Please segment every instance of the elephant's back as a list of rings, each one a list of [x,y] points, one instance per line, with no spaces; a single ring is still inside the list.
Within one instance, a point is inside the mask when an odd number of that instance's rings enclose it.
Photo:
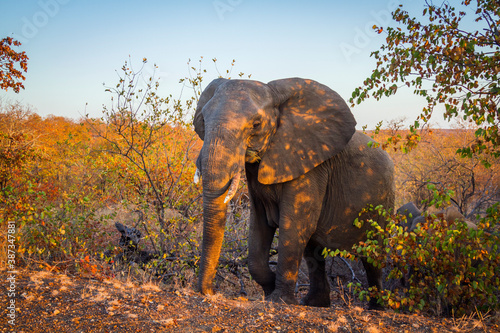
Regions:
[[[356,161],[368,159],[371,165],[377,165],[377,164],[381,167],[383,167],[389,171],[393,172],[394,166],[393,162],[388,153],[381,148],[371,137],[361,132],[357,131],[352,137],[344,151],[345,155],[345,158],[349,158],[353,161]]]
[[[336,176],[338,181],[342,182],[344,186],[350,187],[352,189],[357,188],[366,190],[369,192],[375,187],[384,187],[384,191],[392,188],[394,181],[394,164],[388,153],[380,147],[375,147],[375,144],[370,144],[370,142],[374,142],[372,138],[361,132],[356,132],[346,147],[342,152],[332,159],[333,164],[332,169],[339,171],[332,176]]]

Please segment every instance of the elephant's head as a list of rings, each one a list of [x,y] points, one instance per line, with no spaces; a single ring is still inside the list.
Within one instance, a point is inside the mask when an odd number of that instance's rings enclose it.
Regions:
[[[421,221],[422,216],[422,212],[417,208],[413,202],[409,202],[400,207],[397,211],[397,214],[406,216],[406,219],[402,222],[402,227],[406,229],[411,229],[412,225],[415,220]]]
[[[297,78],[272,81],[266,84],[257,81],[217,79],[210,83],[200,97],[194,119],[195,130],[204,143],[196,164],[198,169],[195,180],[202,176],[204,208],[204,222],[202,252],[199,280],[199,288],[202,293],[211,293],[213,280],[220,253],[224,232],[227,204],[237,189],[240,174],[246,163],[259,163],[258,181],[263,184],[275,184],[289,181],[302,175],[343,150],[355,131],[355,120],[344,100],[335,92],[327,87],[314,81]]]

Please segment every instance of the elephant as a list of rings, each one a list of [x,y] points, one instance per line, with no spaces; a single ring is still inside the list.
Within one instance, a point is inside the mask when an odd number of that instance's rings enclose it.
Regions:
[[[402,225],[402,227],[409,231],[414,231],[419,223],[423,224],[426,223],[426,215],[421,212],[415,205],[413,202],[409,202],[397,209],[397,214],[406,216],[406,220]],[[450,223],[457,221],[461,222],[465,222],[469,229],[477,230],[477,225],[471,221],[467,219],[462,215],[457,207],[453,206],[450,206],[440,210],[430,210],[426,213],[434,215],[438,219],[445,220]]]
[[[449,223],[451,223],[456,221],[461,222],[465,222],[468,228],[474,230],[479,230],[478,229],[477,225],[473,222],[465,218],[463,214],[461,213],[457,207],[453,206],[450,206],[446,208],[435,213],[433,213],[437,216],[435,217],[444,219]],[[416,228],[416,224],[414,227]]]
[[[325,264],[322,252],[324,248],[350,250],[354,244],[364,239],[367,226],[358,228],[353,225],[361,210],[370,204],[392,208],[394,204],[394,165],[388,154],[380,148],[370,147],[370,137],[355,130],[356,121],[345,101],[333,90],[313,80],[294,78],[275,80],[266,84],[258,81],[219,78],[211,82],[200,95],[193,121],[195,131],[203,142],[196,164],[195,183],[201,179],[203,191],[203,237],[197,289],[203,294],[211,294],[223,240],[228,203],[236,191],[242,172],[246,176],[250,200],[250,222],[248,240],[248,268],[253,279],[262,287],[266,300],[291,304],[298,304],[294,292],[302,256],[307,263],[310,281],[309,293],[301,300],[303,305],[330,307],[329,284],[325,272]],[[362,259],[370,286],[382,288],[381,271]],[[271,244],[279,227],[278,260],[275,271],[271,270],[269,263]],[[371,300],[370,306],[376,306],[376,300]]]
[[[397,214],[404,215],[407,217],[406,221],[401,225],[409,232],[414,232],[417,228],[419,224],[423,225],[429,222],[433,221],[441,223],[443,222],[447,223],[446,227],[453,231],[457,229],[455,222],[464,222],[469,230],[478,230],[478,226],[473,222],[465,218],[456,206],[451,206],[438,210],[432,207],[424,213],[419,210],[412,202],[409,202],[397,209]],[[402,285],[407,287],[409,278],[415,273],[415,266],[410,266],[408,272],[401,280]],[[430,227],[422,234],[419,234],[419,242],[423,243],[424,236],[429,235],[435,235],[436,230]],[[481,264],[481,260],[474,259],[471,266],[476,267]],[[458,260],[459,256],[459,248],[455,248],[455,260]],[[468,244],[457,243],[462,247],[470,245]]]
[[[415,219],[416,219],[422,216],[422,212],[417,208],[413,202],[409,202],[398,208],[396,212],[400,215],[404,215],[406,218],[402,224],[401,226],[406,230],[410,230],[409,229],[413,230],[412,225]]]

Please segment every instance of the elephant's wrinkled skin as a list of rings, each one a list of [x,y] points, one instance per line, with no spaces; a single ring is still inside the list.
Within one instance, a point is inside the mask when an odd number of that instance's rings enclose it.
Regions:
[[[353,244],[365,238],[365,229],[353,227],[353,221],[367,204],[380,205],[392,209],[394,203],[393,164],[387,153],[379,148],[368,148],[369,136],[355,132],[355,120],[347,105],[336,92],[314,81],[295,78],[273,81],[266,84],[257,81],[216,79],[206,88],[200,97],[194,120],[195,129],[204,143],[197,162],[203,185],[204,224],[201,262],[199,278],[199,290],[210,295],[223,239],[227,205],[237,187],[240,172],[245,170],[249,189],[251,208],[250,228],[248,242],[249,251],[248,262],[251,275],[263,287],[267,300],[296,303],[294,292],[300,262],[303,255],[308,263],[311,287],[302,304],[317,306],[330,306],[329,285],[325,273],[325,264],[321,254],[323,247],[349,249]],[[277,228],[279,228],[278,263],[276,273],[272,272],[268,264],[270,248]],[[364,261],[370,285],[381,287],[380,271]]]

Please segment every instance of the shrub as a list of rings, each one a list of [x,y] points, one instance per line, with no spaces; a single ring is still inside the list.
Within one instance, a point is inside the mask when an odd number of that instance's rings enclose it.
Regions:
[[[159,97],[158,82],[152,77],[145,77],[142,70],[134,71],[128,62],[121,70],[118,84],[107,90],[113,95],[109,107],[104,109],[101,119],[85,118],[79,121],[53,116],[41,117],[19,104],[0,104],[0,225],[15,225],[16,267],[22,263],[76,270],[85,275],[97,276],[110,268],[112,261],[124,250],[118,247],[118,236],[112,222],[117,221],[139,229],[144,237],[137,251],[147,252],[148,262],[140,267],[146,278],[154,277],[175,285],[187,285],[195,274],[200,254],[199,247],[202,213],[200,186],[193,185],[194,163],[201,145],[189,121],[202,90],[203,77],[207,72],[201,68],[190,67],[190,77],[180,81],[187,88],[192,87],[192,98],[174,99],[171,95],[165,98]],[[239,203],[233,202],[221,264],[229,269],[220,276],[237,276],[241,280],[249,275],[242,272],[246,254],[246,232],[248,209],[241,187]],[[0,238],[0,263],[2,267],[7,263],[9,242],[5,233]],[[140,211],[143,218],[129,224],[133,211]]]
[[[498,231],[499,205],[497,204],[489,209],[487,215],[483,217],[478,225],[478,230],[469,229],[464,222],[451,222],[428,215],[426,219],[427,223],[420,225],[411,233],[401,227],[403,216],[393,215],[382,207],[368,207],[365,212],[385,216],[388,223],[383,229],[372,219],[355,222],[358,226],[368,222],[372,227],[367,233],[367,240],[353,246],[353,252],[345,251],[324,251],[332,256],[339,254],[344,257],[352,259],[354,255],[367,257],[369,262],[379,267],[387,267],[388,272],[387,279],[404,279],[402,286],[394,290],[378,290],[375,286],[363,291],[360,284],[355,284],[355,293],[362,299],[376,298],[381,305],[397,310],[420,311],[429,312],[440,315],[445,314],[462,314],[499,309],[500,295],[500,253],[499,249],[500,239]],[[439,206],[438,200],[433,203]]]

